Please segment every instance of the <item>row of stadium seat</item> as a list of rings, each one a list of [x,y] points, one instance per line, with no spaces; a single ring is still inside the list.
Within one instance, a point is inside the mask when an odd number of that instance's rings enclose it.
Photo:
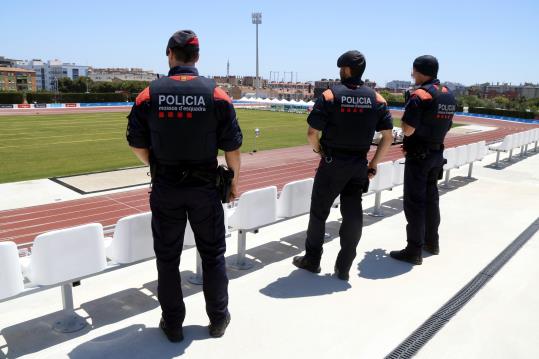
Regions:
[[[88,277],[145,261],[154,257],[153,243],[151,229],[151,212],[122,217],[116,224],[112,238],[105,238],[102,224],[96,223],[52,231],[37,236],[33,244],[30,256],[19,258],[17,246],[12,242],[0,242],[0,302],[21,296],[31,294],[52,287],[61,286],[64,311],[73,313],[72,284]],[[260,228],[309,213],[312,188],[314,180],[310,178],[286,184],[279,195],[275,186],[253,190],[243,193],[237,202],[230,206],[225,206],[225,223],[227,231],[238,231],[238,252],[232,267],[239,269],[249,269],[254,263],[246,257],[246,245],[247,233],[257,233]],[[377,174],[370,183],[368,194],[375,194],[375,205],[371,216],[383,216],[381,205],[381,195],[383,191],[392,189],[403,184],[405,167],[403,159],[379,164]],[[468,176],[471,177],[473,162],[482,160],[489,150],[484,141],[447,149],[443,152],[447,162],[443,167],[446,172],[445,183],[449,182],[450,170],[470,165]],[[524,140],[515,141],[522,146],[535,142],[537,151],[538,130],[526,132]],[[184,248],[195,246],[194,234],[188,222],[184,239]],[[190,281],[197,284],[202,284],[202,269],[200,257],[197,252],[197,265],[196,274]],[[64,326],[58,330],[74,330]],[[341,198],[337,198],[334,205],[338,206]],[[70,320],[72,325],[77,321]]]
[[[539,140],[539,130],[538,128],[526,131],[509,135],[506,136],[501,142],[489,145],[489,150],[497,152],[496,161],[496,167],[499,167],[500,152],[509,152],[509,161],[512,158],[513,150],[520,148],[520,152],[521,156],[528,151],[528,146],[535,143],[534,151],[537,152],[537,148]]]

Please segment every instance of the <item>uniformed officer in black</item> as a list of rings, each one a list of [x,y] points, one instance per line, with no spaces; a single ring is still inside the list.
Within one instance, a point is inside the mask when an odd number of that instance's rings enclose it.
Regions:
[[[307,120],[309,125],[308,139],[315,152],[320,154],[321,160],[316,173],[312,196],[309,222],[305,246],[306,255],[293,258],[293,265],[315,273],[321,272],[320,263],[322,254],[326,221],[336,197],[340,195],[342,223],[339,233],[341,248],[335,263],[335,274],[339,279],[349,280],[349,272],[356,254],[356,248],[361,237],[363,224],[362,195],[367,189],[369,181],[374,175],[378,164],[385,155],[392,142],[392,117],[382,96],[364,84],[361,78],[366,66],[365,57],[358,51],[349,51],[338,58],[337,65],[340,69],[341,84],[327,90],[317,100]],[[375,131],[381,131],[383,136],[373,159],[368,163],[367,156]]]
[[[426,55],[417,58],[414,62],[412,75],[418,88],[412,93],[407,102],[402,120],[402,127],[405,135],[403,147],[406,156],[404,182],[404,212],[408,223],[406,228],[408,244],[404,250],[390,252],[391,257],[417,265],[422,264],[422,249],[435,255],[439,254],[439,240],[438,229],[440,222],[439,197],[437,183],[442,173],[444,162],[443,154],[445,137],[452,125],[453,116],[456,110],[456,100],[450,91],[437,80],[437,75],[439,66],[436,57]]]
[[[200,76],[194,65],[199,60],[199,43],[196,34],[189,30],[173,33],[166,48],[170,69],[168,76],[155,80],[139,94],[128,118],[127,139],[134,152],[141,161],[152,168],[153,182],[150,198],[150,205],[152,212],[152,227],[158,274],[158,297],[162,310],[160,326],[170,341],[177,342],[183,339],[182,325],[185,315],[179,268],[186,222],[188,218],[194,232],[196,244],[202,259],[203,275],[203,290],[206,301],[206,308],[210,321],[209,332],[212,337],[222,336],[230,320],[228,309],[227,278],[224,255],[226,247],[223,207],[215,184],[218,148],[225,151],[226,162],[235,174],[232,186],[232,196],[236,197],[240,160],[239,149],[242,143],[242,135],[231,100],[224,91],[217,87],[214,81]]]

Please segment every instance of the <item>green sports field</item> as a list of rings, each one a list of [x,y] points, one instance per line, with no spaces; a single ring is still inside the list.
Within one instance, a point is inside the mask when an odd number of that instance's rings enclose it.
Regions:
[[[0,183],[67,175],[140,165],[128,147],[125,138],[127,113],[102,112],[104,113],[88,113],[53,115],[32,115],[0,116]],[[306,115],[298,114],[238,109],[237,113],[244,136],[242,151],[247,152],[254,150],[254,129],[259,127],[261,135],[257,140],[257,149],[262,150],[288,147],[306,144]],[[395,120],[395,125],[399,126],[399,121]]]

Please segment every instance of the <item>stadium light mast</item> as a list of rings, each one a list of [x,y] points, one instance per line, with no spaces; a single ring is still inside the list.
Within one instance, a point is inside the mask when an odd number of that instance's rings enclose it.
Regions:
[[[252,24],[256,24],[256,72],[255,87],[258,91],[259,85],[259,55],[258,44],[259,42],[258,27],[262,22],[262,13],[258,12],[254,12],[253,14],[252,12]]]

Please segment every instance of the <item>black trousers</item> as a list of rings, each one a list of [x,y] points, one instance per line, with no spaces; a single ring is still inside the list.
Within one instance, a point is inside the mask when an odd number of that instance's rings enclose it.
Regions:
[[[190,186],[180,185],[172,180],[160,179],[158,175],[154,180],[150,198],[150,204],[152,212],[152,228],[158,275],[158,297],[162,310],[162,315],[167,325],[173,328],[181,326],[185,317],[185,306],[183,300],[179,267],[187,218],[189,218],[195,237],[196,245],[202,259],[203,275],[203,290],[206,302],[206,311],[212,323],[219,322],[225,319],[227,313],[228,299],[228,282],[224,256],[226,248],[223,208],[215,186],[207,185]]]
[[[406,228],[407,234],[407,250],[420,256],[422,247],[425,242],[430,243],[438,243],[439,238],[438,229],[440,222],[439,196],[437,183],[439,175],[443,168],[444,160],[442,151],[431,151],[425,159],[406,158],[405,172],[404,177],[404,212],[408,223]]]
[[[309,222],[306,243],[306,257],[312,261],[319,262],[322,256],[326,221],[336,197],[340,194],[340,208],[342,216],[342,223],[339,231],[341,248],[336,261],[336,265],[341,272],[345,273],[349,271],[356,256],[356,249],[362,234],[363,219],[362,202],[363,189],[368,186],[367,167],[367,159],[359,157],[334,157],[329,164],[325,159],[321,160],[316,173],[312,195]]]

